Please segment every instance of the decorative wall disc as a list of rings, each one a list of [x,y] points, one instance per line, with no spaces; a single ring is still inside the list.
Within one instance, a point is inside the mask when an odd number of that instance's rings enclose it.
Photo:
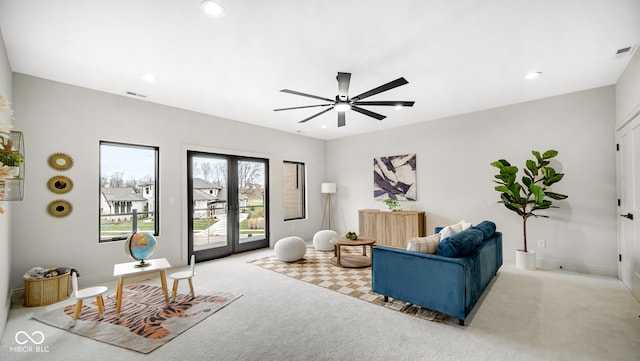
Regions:
[[[51,168],[58,170],[67,170],[71,168],[73,164],[73,159],[68,155],[64,153],[55,153],[48,157],[48,163]]]
[[[48,189],[52,192],[57,194],[61,194],[69,192],[73,187],[73,183],[69,177],[63,176],[55,176],[50,178],[47,184]]]
[[[56,217],[64,217],[70,214],[72,210],[72,206],[67,200],[53,200],[47,207],[47,210],[50,215]]]

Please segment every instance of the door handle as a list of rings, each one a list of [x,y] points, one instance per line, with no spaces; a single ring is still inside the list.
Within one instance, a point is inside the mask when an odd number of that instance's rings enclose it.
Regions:
[[[634,218],[633,214],[632,213],[628,213],[625,215],[626,214],[621,214],[621,216],[630,220],[633,220]]]

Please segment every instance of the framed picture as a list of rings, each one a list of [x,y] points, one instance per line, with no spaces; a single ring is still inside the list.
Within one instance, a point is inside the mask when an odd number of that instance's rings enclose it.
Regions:
[[[416,154],[398,155],[374,158],[374,199],[383,199],[406,200],[413,201],[417,200],[416,183]]]

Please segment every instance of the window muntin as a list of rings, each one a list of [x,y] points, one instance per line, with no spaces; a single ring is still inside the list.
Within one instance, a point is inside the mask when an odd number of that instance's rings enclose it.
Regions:
[[[126,239],[134,230],[150,232],[157,236],[159,232],[159,219],[158,215],[159,201],[158,171],[159,165],[159,147],[100,141],[100,176],[99,199],[99,241],[104,242],[122,240]],[[134,220],[134,211],[137,216]]]

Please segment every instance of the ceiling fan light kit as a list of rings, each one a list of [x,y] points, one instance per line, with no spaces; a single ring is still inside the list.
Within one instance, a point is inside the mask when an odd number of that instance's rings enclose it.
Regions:
[[[351,109],[351,105],[347,102],[339,102],[334,106],[334,110],[339,112],[343,112]]]
[[[364,99],[383,92],[390,90],[409,83],[406,79],[402,77],[360,94],[349,99],[348,92],[350,83],[351,73],[338,72],[337,78],[338,84],[338,93],[334,99],[309,94],[287,89],[282,89],[281,92],[307,97],[324,101],[328,103],[322,104],[273,109],[277,111],[319,107],[324,107],[328,108],[298,122],[304,123],[327,112],[332,109],[338,112],[338,127],[346,126],[346,120],[345,111],[352,110],[380,121],[387,117],[363,108],[360,106],[392,106],[398,109],[405,107],[412,107],[415,101],[362,101]]]

